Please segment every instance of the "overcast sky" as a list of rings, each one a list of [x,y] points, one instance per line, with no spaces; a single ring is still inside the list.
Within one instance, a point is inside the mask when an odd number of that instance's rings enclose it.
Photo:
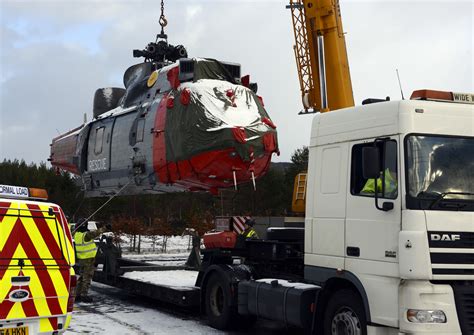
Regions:
[[[98,87],[122,86],[122,76],[127,67],[137,62],[132,56],[132,49],[141,49],[158,34],[159,0],[63,0],[29,0],[0,0],[1,29],[0,70],[1,93],[0,100],[0,158],[23,159],[28,163],[46,161],[52,137],[82,124],[84,112],[91,118],[93,95]],[[399,69],[405,95],[409,96],[413,90],[425,88],[474,93],[473,59],[474,31],[473,25],[474,1],[382,1],[340,0],[355,99],[357,105],[366,97],[401,99],[395,69]],[[288,161],[294,150],[309,143],[311,116],[296,116],[302,107],[293,51],[293,34],[289,9],[285,9],[286,1],[209,1],[201,0],[189,1],[166,0],[165,14],[169,22],[167,29],[170,43],[185,45],[191,57],[207,57],[242,63],[242,74],[250,74],[253,81],[257,81],[268,112],[278,127],[281,155],[273,161]]]

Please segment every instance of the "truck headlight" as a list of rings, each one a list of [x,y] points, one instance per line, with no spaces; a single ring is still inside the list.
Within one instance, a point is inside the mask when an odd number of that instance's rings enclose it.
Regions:
[[[409,309],[407,312],[407,318],[410,322],[419,323],[446,323],[446,316],[444,312],[440,310],[425,310]]]

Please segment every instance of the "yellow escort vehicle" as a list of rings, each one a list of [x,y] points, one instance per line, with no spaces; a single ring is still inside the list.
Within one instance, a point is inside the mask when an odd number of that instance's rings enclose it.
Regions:
[[[68,327],[71,319],[74,301],[74,293],[77,281],[73,268],[75,257],[71,233],[65,216],[61,208],[57,205],[46,201],[48,196],[46,190],[4,185],[0,185],[0,335],[57,334],[63,333]]]

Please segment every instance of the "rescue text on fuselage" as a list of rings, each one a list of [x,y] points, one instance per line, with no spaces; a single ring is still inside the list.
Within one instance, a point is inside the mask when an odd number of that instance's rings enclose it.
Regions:
[[[246,183],[265,174],[269,167],[272,154],[278,151],[276,128],[265,110],[262,99],[256,93],[256,84],[250,84],[248,76],[240,78],[240,65],[209,59],[180,58],[175,62],[162,67],[153,62],[144,62],[130,67],[124,74],[125,88],[106,88],[97,90],[94,99],[94,116],[93,120],[52,140],[50,161],[53,166],[81,176],[88,196],[100,196],[113,194],[128,183],[122,194],[153,193],[201,190],[215,192],[219,188],[234,187],[234,183]]]

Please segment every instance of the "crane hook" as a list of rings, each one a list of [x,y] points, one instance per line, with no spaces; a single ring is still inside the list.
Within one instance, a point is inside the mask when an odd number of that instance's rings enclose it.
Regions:
[[[161,16],[159,20],[159,22],[162,28],[166,27],[168,22],[167,23],[167,19],[163,16]]]
[[[161,0],[161,14],[159,19],[159,23],[161,27],[161,31],[160,34],[157,35],[157,40],[160,38],[167,40],[167,36],[164,31],[164,28],[167,26],[168,22],[164,14],[164,0]]]

